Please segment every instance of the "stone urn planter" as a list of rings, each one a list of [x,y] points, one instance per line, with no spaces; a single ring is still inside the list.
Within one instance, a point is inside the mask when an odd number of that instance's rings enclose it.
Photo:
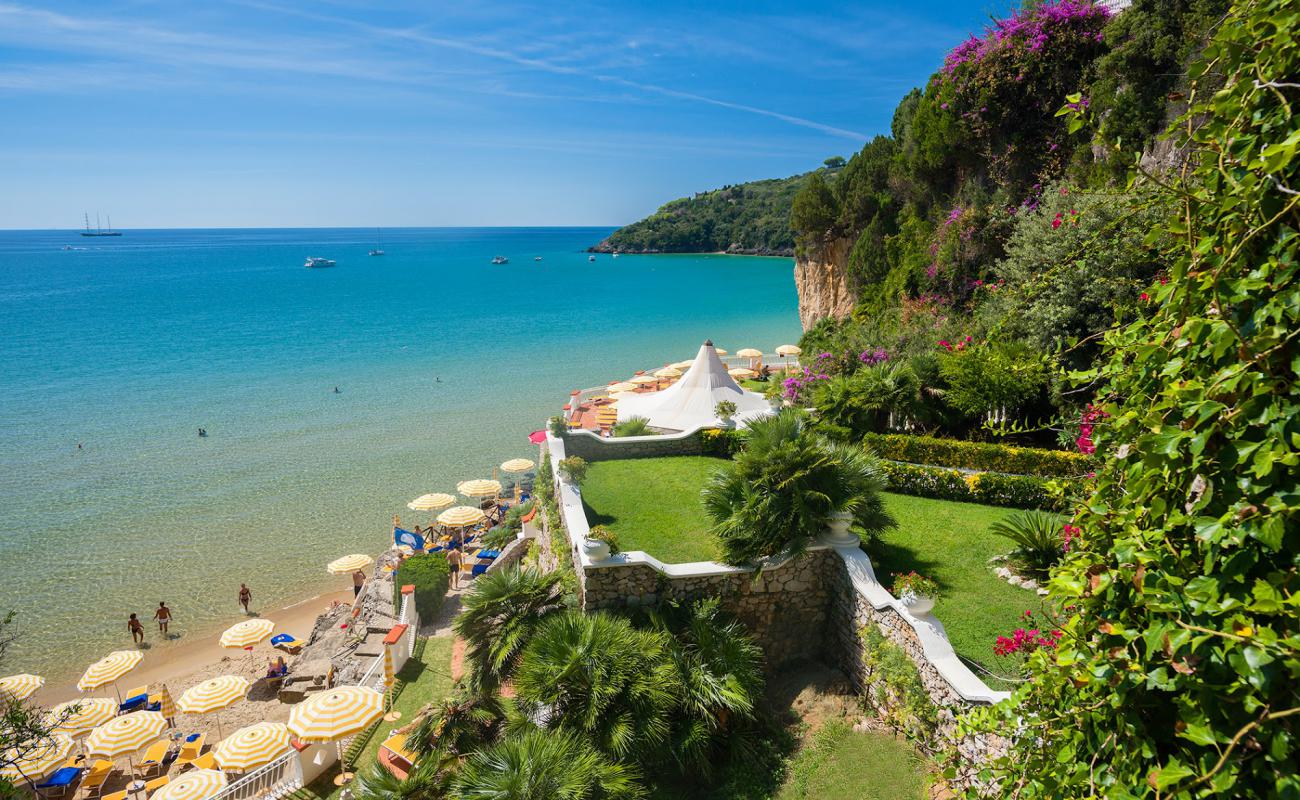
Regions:
[[[611,553],[609,544],[603,541],[589,538],[585,538],[582,546],[584,554],[593,562],[603,561],[609,558]]]
[[[857,546],[860,542],[859,537],[849,531],[854,519],[853,513],[848,512],[831,512],[827,518],[827,542],[836,546]]]
[[[935,603],[935,599],[929,595],[912,594],[908,593],[899,598],[901,602],[913,616],[919,616],[928,614],[933,608]]]

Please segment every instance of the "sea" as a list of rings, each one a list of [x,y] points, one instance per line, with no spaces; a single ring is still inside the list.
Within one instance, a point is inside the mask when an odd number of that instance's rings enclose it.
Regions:
[[[0,231],[0,612],[14,611],[13,633],[0,673],[32,672],[65,681],[110,650],[132,645],[125,621],[132,611],[147,621],[160,600],[172,607],[177,642],[211,633],[243,618],[236,601],[240,582],[248,583],[258,608],[279,608],[349,583],[325,572],[326,562],[352,552],[378,553],[390,545],[393,515],[410,525],[430,520],[404,506],[423,492],[452,491],[460,480],[487,477],[506,458],[538,458],[527,437],[565,402],[570,392],[692,357],[707,337],[728,350],[753,347],[769,352],[801,335],[791,260],[704,255],[600,256],[592,263],[584,249],[611,233],[609,228],[127,230],[120,238],[84,238],[75,231]],[[336,268],[304,269],[308,255],[335,259]],[[380,240],[385,256],[367,256]]]

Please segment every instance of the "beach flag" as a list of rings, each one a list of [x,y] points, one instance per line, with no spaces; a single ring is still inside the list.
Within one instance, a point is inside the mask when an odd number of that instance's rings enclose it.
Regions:
[[[405,545],[411,547],[414,552],[423,552],[425,548],[425,541],[421,536],[411,531],[394,526],[394,540],[396,545]]]

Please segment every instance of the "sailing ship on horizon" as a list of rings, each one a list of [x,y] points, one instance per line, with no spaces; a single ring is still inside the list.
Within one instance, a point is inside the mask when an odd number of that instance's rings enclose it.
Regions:
[[[112,230],[111,221],[111,215],[108,219],[108,224],[107,228],[100,228],[99,214],[97,213],[96,227],[92,230],[89,226],[88,212],[84,214],[85,229],[81,233],[82,236],[89,237],[108,237],[106,236],[119,237],[123,234],[120,232]]]

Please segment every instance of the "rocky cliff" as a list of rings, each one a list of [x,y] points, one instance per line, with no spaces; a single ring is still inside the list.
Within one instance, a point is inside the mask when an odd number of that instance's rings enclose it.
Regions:
[[[847,274],[847,264],[852,241],[846,238],[834,240],[813,252],[796,258],[795,276],[801,325],[806,330],[825,317],[845,318],[852,312],[857,300],[856,293],[850,289]]]

